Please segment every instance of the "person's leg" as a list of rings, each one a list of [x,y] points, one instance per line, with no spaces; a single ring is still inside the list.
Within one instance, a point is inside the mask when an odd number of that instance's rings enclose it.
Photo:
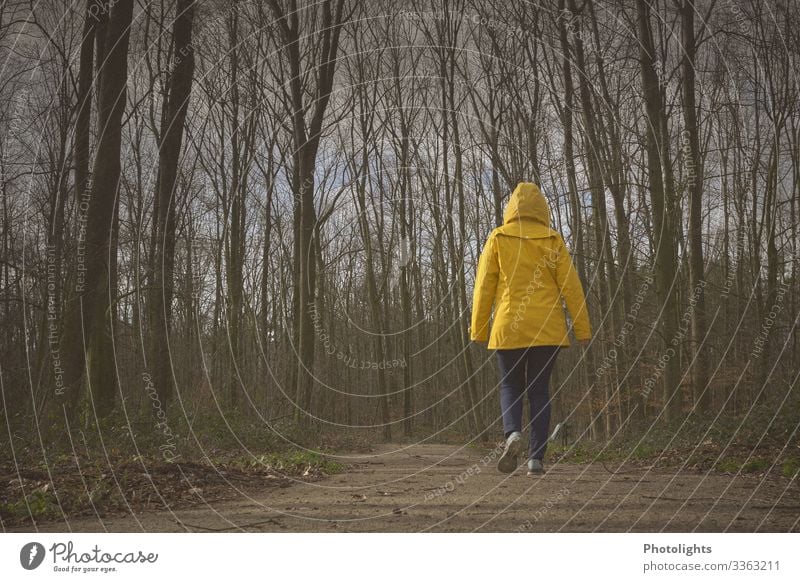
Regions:
[[[526,371],[527,391],[530,404],[531,421],[530,426],[530,444],[528,454],[529,459],[543,460],[546,450],[550,424],[551,408],[549,390],[549,379],[558,354],[559,346],[537,346],[529,349],[526,355]]]
[[[514,349],[510,350],[497,350],[497,356],[500,373],[500,391],[501,409],[506,440],[503,452],[498,460],[497,467],[500,472],[510,474],[516,469],[522,446],[521,430],[522,426],[523,401],[525,384],[525,374],[524,349]]]
[[[504,350],[496,350],[497,359],[500,375],[500,399],[504,433],[506,438],[513,432],[521,432],[522,426],[523,400],[525,381],[525,367],[523,357],[525,349],[506,349]]]

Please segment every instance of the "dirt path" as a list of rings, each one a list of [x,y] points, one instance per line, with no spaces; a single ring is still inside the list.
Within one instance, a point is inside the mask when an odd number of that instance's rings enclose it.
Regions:
[[[800,531],[800,495],[797,484],[784,479],[661,470],[635,469],[613,474],[601,465],[555,464],[544,477],[527,477],[522,466],[512,476],[497,473],[493,453],[447,445],[416,445],[377,445],[372,453],[347,455],[336,459],[351,465],[350,471],[313,483],[300,483],[284,488],[269,487],[257,492],[242,493],[236,501],[217,502],[185,510],[150,512],[118,517],[83,518],[40,525],[39,531],[318,531],[322,532],[513,531],[557,532],[630,531]]]

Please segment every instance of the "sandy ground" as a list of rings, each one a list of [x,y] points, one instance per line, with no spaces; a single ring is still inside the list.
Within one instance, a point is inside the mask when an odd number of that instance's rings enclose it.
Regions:
[[[498,473],[495,453],[448,445],[420,444],[414,445],[380,444],[369,454],[342,455],[335,460],[351,465],[348,471],[313,483],[298,482],[285,488],[265,485],[264,490],[239,492],[237,499],[204,503],[198,507],[113,516],[85,518],[38,524],[38,531],[180,532],[184,531],[371,532],[557,532],[764,531],[777,532],[800,531],[800,483],[777,477],[631,468],[614,473],[600,464],[558,464],[549,466],[546,476],[529,477],[523,464],[511,476]]]

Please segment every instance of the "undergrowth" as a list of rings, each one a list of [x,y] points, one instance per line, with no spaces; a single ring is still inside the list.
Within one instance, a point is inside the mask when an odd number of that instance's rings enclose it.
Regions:
[[[658,466],[674,466],[739,474],[758,474],[768,472],[795,479],[800,472],[800,439],[798,435],[798,422],[800,410],[783,410],[781,415],[775,415],[775,410],[765,406],[753,409],[748,415],[723,418],[695,415],[689,415],[670,423],[640,421],[615,434],[609,441],[603,442],[580,439],[576,441],[552,443],[549,448],[550,459],[581,463],[594,462],[644,464]]]

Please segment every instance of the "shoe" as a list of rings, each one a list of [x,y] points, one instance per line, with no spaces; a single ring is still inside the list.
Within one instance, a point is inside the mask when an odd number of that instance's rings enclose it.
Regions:
[[[542,461],[538,459],[529,459],[528,464],[528,475],[540,475],[545,473],[544,467]]]
[[[498,462],[497,467],[500,472],[508,474],[512,473],[517,468],[518,458],[521,448],[522,442],[521,438],[522,436],[520,432],[512,432],[506,440],[505,449]]]

